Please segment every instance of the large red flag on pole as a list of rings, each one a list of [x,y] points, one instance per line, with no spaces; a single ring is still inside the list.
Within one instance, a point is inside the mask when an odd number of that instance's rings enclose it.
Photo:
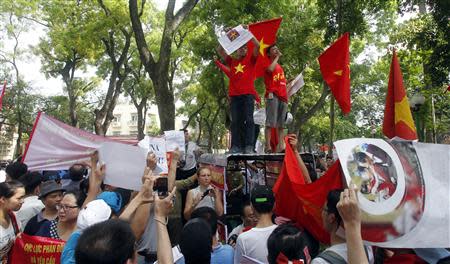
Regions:
[[[349,32],[345,33],[326,50],[318,58],[322,75],[324,80],[330,88],[343,113],[345,114],[349,113],[351,109],[350,90],[350,76],[349,53]]]
[[[408,140],[417,140],[417,135],[408,100],[403,83],[402,74],[395,50],[394,49],[391,65],[385,106],[383,126],[383,134],[389,138],[398,137]]]
[[[2,109],[2,103],[4,95],[6,88],[6,81],[5,79],[3,87],[0,87],[0,112]]]
[[[335,189],[341,189],[343,185],[342,181],[343,177],[339,161],[336,162],[324,175],[314,182],[306,185],[304,179],[295,155],[290,145],[286,140],[286,151],[282,170],[273,188],[275,196],[275,210],[276,214],[290,219],[294,221],[299,225],[306,229],[318,240],[323,243],[329,243],[330,238],[323,226],[321,213],[329,191]]]
[[[271,63],[267,55],[266,50],[267,48],[275,43],[277,38],[277,32],[283,18],[275,18],[273,19],[255,23],[249,25],[249,30],[255,37],[259,42],[259,46],[260,44],[256,71],[256,77],[260,77],[264,75],[265,68]],[[249,51],[253,50],[254,44],[252,41],[248,41],[248,49]]]

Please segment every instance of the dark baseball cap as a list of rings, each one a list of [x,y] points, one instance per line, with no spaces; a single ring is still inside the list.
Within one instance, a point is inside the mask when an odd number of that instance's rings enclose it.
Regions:
[[[46,181],[40,184],[40,192],[39,199],[41,199],[48,195],[49,194],[57,191],[61,191],[64,192],[65,190],[62,186],[62,185],[53,180],[49,180],[51,181]]]
[[[273,191],[269,187],[262,185],[258,185],[254,187],[251,193],[251,203],[253,204],[272,203],[273,203],[275,199],[274,196]]]

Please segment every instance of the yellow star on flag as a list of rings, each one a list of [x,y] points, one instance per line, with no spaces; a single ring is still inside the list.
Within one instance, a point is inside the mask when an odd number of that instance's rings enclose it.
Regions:
[[[335,71],[334,74],[340,76],[342,76],[342,72],[344,71],[341,70],[337,70],[339,71]]]
[[[395,121],[396,125],[399,121],[403,121],[406,124],[412,129],[415,130],[414,120],[413,119],[411,113],[410,108],[407,97],[405,95],[402,100],[399,102],[395,102]]]
[[[264,38],[261,38],[260,42],[259,43],[259,50],[260,54],[264,57],[265,56],[264,51],[266,48],[270,46],[271,45],[269,45],[265,43],[264,42]]]
[[[238,65],[234,67],[235,69],[235,74],[239,73],[239,72],[243,73],[244,71],[244,67],[247,65],[242,65],[240,62]]]

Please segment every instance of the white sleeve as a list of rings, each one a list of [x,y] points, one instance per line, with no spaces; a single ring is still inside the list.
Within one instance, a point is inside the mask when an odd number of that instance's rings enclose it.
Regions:
[[[238,237],[235,248],[234,253],[234,264],[240,264],[242,257],[245,253],[244,251],[242,239],[241,240],[239,236]]]

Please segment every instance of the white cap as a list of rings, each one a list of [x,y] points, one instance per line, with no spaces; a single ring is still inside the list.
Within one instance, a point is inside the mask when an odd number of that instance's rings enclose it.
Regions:
[[[94,200],[88,203],[85,208],[80,211],[77,220],[77,227],[79,230],[83,230],[90,226],[100,222],[105,221],[109,219],[111,215],[111,210],[110,206],[108,206],[104,200],[98,199],[99,200]]]

